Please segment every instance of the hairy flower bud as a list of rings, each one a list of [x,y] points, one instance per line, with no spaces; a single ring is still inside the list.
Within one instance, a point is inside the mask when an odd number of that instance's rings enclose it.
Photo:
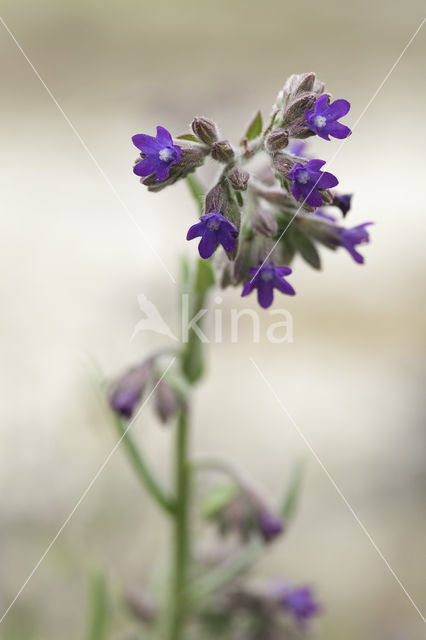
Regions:
[[[236,167],[230,171],[227,176],[233,188],[238,191],[244,191],[247,189],[247,185],[250,175],[246,170]]]
[[[234,157],[234,151],[230,143],[226,140],[222,140],[214,143],[212,149],[212,158],[219,162],[226,163],[230,162]]]
[[[132,368],[127,371],[114,382],[111,386],[109,394],[109,403],[112,409],[119,415],[126,419],[131,419],[137,406],[141,400],[145,389],[151,377],[152,371],[152,359]]]
[[[277,234],[278,230],[278,225],[272,212],[268,210],[262,209],[257,208],[254,212],[252,216],[252,225],[255,230],[264,235],[268,237],[273,237]]]
[[[273,159],[273,164],[276,170],[279,173],[288,178],[292,169],[293,169],[296,163],[294,159],[288,155],[284,153],[277,153]]]
[[[166,423],[175,416],[182,404],[180,395],[164,378],[157,383],[155,390],[155,407],[157,414],[162,422]]]
[[[216,124],[212,121],[206,118],[200,117],[196,117],[193,121],[191,125],[193,131],[196,136],[204,143],[209,146],[213,145],[217,141],[219,136]]]
[[[268,135],[265,142],[266,148],[269,153],[274,153],[284,148],[288,145],[289,136],[287,131],[281,128],[277,128],[272,130]]]

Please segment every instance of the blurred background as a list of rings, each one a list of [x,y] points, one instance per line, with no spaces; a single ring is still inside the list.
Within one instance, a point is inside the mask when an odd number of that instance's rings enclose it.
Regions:
[[[197,215],[185,184],[150,195],[131,173],[135,152],[129,138],[137,132],[153,133],[159,123],[177,134],[186,132],[195,114],[216,119],[224,136],[237,142],[254,111],[260,108],[265,116],[289,74],[315,70],[333,96],[349,98],[353,107],[345,123],[354,123],[424,17],[424,2],[390,3],[385,0],[290,2],[283,0],[149,3],[143,0],[1,0],[3,18],[110,181],[111,189],[3,26],[0,30],[2,70],[2,230],[0,241],[1,348],[0,545],[0,613],[6,609],[116,441],[99,396],[97,379],[113,375],[162,339],[146,331],[129,340],[141,316],[137,296],[145,293],[174,327],[176,287],[156,255],[177,279],[180,254],[196,255],[196,243],[186,244],[183,237]],[[422,29],[332,165],[343,192],[355,192],[349,225],[375,220],[371,245],[362,248],[367,265],[358,267],[345,252],[323,253],[323,271],[315,272],[297,260],[293,280],[298,296],[274,303],[292,312],[295,338],[292,344],[253,343],[249,321],[237,344],[232,344],[225,326],[223,343],[209,347],[209,373],[196,395],[194,449],[235,456],[279,498],[295,458],[306,454],[309,463],[302,503],[295,524],[259,566],[259,576],[315,585],[325,611],[316,629],[319,640],[371,638],[391,640],[424,638],[424,623],[249,360],[253,357],[422,612],[426,611],[425,504],[425,296],[424,125],[426,30]],[[156,577],[163,563],[168,531],[163,518],[148,501],[118,450],[0,627],[2,640],[71,640],[80,637],[86,608],[87,574],[94,567],[105,567],[114,588],[138,588]],[[170,431],[159,428],[148,406],[133,429],[163,481],[168,482]],[[237,289],[220,294],[225,322],[232,307],[242,307]],[[339,143],[312,140],[313,155],[329,160]],[[125,207],[144,232],[139,233]]]

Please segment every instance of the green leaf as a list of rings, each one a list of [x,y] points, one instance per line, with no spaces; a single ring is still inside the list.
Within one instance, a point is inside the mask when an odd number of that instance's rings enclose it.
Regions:
[[[288,524],[294,517],[300,498],[301,491],[306,469],[306,461],[304,458],[296,462],[292,470],[289,483],[280,512],[283,519]]]
[[[261,113],[259,110],[254,116],[249,125],[243,139],[241,143],[245,140],[250,141],[256,138],[261,134],[263,126],[262,117]]]
[[[87,630],[84,640],[106,640],[107,636],[108,618],[108,608],[109,610],[106,582],[102,573],[95,573],[91,578],[89,601],[89,614]]]
[[[234,484],[224,484],[213,488],[204,499],[201,506],[201,512],[204,519],[213,519],[222,509],[228,505],[238,492],[238,487]]]
[[[200,140],[194,135],[190,133],[186,134],[184,134],[177,136],[177,139],[187,140],[193,142],[200,143]]]
[[[186,177],[186,181],[190,191],[196,203],[200,213],[203,214],[204,210],[204,190],[201,184],[197,178],[192,174],[191,174]]]
[[[296,249],[301,255],[306,262],[316,269],[321,269],[321,262],[319,254],[314,244],[307,234],[300,231],[295,225],[292,236]]]
[[[215,283],[215,276],[213,268],[211,262],[208,260],[199,259],[198,261],[196,274],[195,277],[194,289],[195,293],[203,295],[207,292],[209,288],[213,287]]]

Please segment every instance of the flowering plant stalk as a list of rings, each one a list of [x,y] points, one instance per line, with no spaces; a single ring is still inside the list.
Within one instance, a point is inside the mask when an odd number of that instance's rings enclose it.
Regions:
[[[191,391],[204,374],[204,354],[199,325],[190,324],[178,349],[165,348],[146,357],[115,380],[109,390],[109,404],[126,453],[141,482],[171,524],[173,543],[167,593],[148,601],[129,594],[127,602],[134,615],[145,625],[145,637],[172,640],[207,638],[238,640],[272,640],[301,637],[320,608],[310,587],[287,584],[258,585],[249,580],[248,571],[267,547],[284,533],[294,513],[302,478],[300,464],[296,468],[281,504],[272,505],[262,488],[232,461],[211,456],[194,457],[190,447]],[[185,234],[188,241],[198,239],[199,258],[195,266],[184,260],[179,293],[187,296],[194,319],[206,307],[209,291],[216,285],[240,287],[242,297],[256,290],[260,307],[267,308],[273,303],[275,290],[291,297],[297,292],[287,278],[294,276],[290,265],[297,253],[314,268],[320,269],[319,244],[332,250],[344,247],[358,264],[365,260],[355,247],[368,240],[367,223],[346,229],[330,209],[335,207],[344,219],[351,207],[351,195],[331,191],[339,182],[333,174],[322,170],[326,161],[309,157],[305,140],[314,134],[325,140],[346,138],[352,131],[338,120],[347,114],[351,105],[345,100],[332,100],[313,72],[291,76],[277,98],[266,126],[257,112],[237,147],[221,137],[216,123],[206,118],[194,118],[192,132],[175,137],[160,125],[155,136],[136,134],[132,140],[141,153],[133,170],[150,191],[157,192],[185,178],[199,208],[200,218]],[[132,437],[130,427],[144,396],[150,390],[160,422],[174,424],[174,483],[170,493],[161,486]],[[209,158],[221,166],[214,187],[206,191],[193,173]],[[213,552],[207,553],[196,544],[194,533],[202,524],[218,531]],[[210,478],[221,474],[225,481],[206,485],[202,478]],[[226,544],[219,542],[220,536],[226,536]]]

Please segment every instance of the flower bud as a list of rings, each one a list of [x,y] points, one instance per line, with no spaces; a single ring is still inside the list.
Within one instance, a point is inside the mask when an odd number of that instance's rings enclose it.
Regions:
[[[223,141],[218,141],[213,144],[212,151],[212,158],[219,162],[226,163],[230,162],[234,157],[234,151],[230,143],[226,140],[221,140]]]
[[[218,139],[218,131],[216,126],[214,122],[206,118],[201,117],[199,118],[195,118],[192,123],[191,126],[194,133],[202,142],[209,146],[213,145]]]
[[[284,148],[288,145],[289,136],[287,131],[281,128],[277,128],[272,130],[268,135],[265,142],[267,151],[270,153],[274,153]]]
[[[259,530],[265,542],[271,542],[279,535],[284,532],[284,526],[281,520],[272,512],[265,508],[260,508],[258,515]]]
[[[181,398],[178,392],[164,379],[161,379],[158,383],[155,389],[155,407],[157,414],[162,422],[166,423],[175,416],[181,406]]]
[[[273,164],[277,172],[283,175],[288,178],[291,171],[296,164],[295,160],[291,157],[284,153],[277,153],[273,159]]]
[[[145,362],[139,366],[131,368],[115,381],[111,386],[109,394],[109,402],[110,406],[117,414],[126,419],[131,419],[137,406],[140,402],[147,384],[150,379],[152,371],[152,360]]]
[[[250,175],[246,170],[236,167],[230,171],[227,176],[234,190],[240,191],[244,191],[247,189],[247,185]]]
[[[278,230],[278,225],[276,221],[274,216],[271,211],[257,208],[254,212],[252,218],[252,225],[255,230],[264,235],[268,237],[273,237],[277,234]]]

